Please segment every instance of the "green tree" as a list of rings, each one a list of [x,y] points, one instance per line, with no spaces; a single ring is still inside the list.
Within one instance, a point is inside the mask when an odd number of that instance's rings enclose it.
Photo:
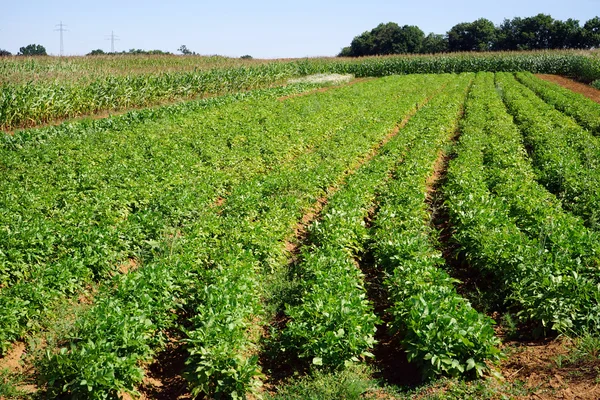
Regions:
[[[2,49],[0,49],[0,57],[8,56],[12,56],[12,55],[9,51]]]
[[[43,56],[47,55],[45,47],[41,45],[35,44],[31,44],[20,48],[19,51],[18,55],[29,56]]]
[[[420,51],[424,38],[424,34],[422,30],[416,26],[405,25],[401,27],[397,23],[390,22],[388,23],[382,23],[370,31],[367,31],[354,38],[349,48],[343,48],[339,56],[357,56],[380,55],[411,53],[416,53]]]
[[[93,50],[89,53],[86,55],[105,55],[106,53],[101,49],[95,49],[97,50]]]
[[[517,50],[524,50],[547,49],[552,48],[552,37],[554,20],[550,15],[542,14],[541,13],[535,16],[524,18],[520,20],[520,24],[517,28],[518,35],[517,38]]]
[[[447,35],[449,48],[450,51],[487,51],[492,50],[496,42],[497,32],[496,28],[493,22],[484,18],[482,18],[470,23],[460,23],[451,28]]]
[[[430,54],[441,53],[449,51],[448,39],[443,35],[439,34],[429,33],[423,40],[421,48],[421,53]]]
[[[352,48],[349,46],[343,48],[342,49],[338,55],[338,57],[350,57],[353,55],[352,52]]]
[[[583,27],[582,33],[584,45],[587,48],[600,48],[600,17],[596,16],[585,23]]]
[[[181,52],[184,55],[192,55],[193,53],[192,51],[188,49],[186,45],[181,45],[178,49],[177,51]]]
[[[372,55],[376,54],[376,49],[373,36],[370,31],[364,31],[361,35],[357,36],[352,40],[350,48],[351,50],[350,55],[355,57],[362,56]]]
[[[551,32],[550,48],[557,49],[576,49],[585,47],[583,30],[578,21],[571,18],[565,21],[557,20],[553,21]]]

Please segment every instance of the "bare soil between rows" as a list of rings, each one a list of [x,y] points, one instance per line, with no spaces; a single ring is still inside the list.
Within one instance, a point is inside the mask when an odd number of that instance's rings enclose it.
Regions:
[[[573,80],[568,78],[557,75],[541,74],[537,74],[536,76],[544,80],[558,84],[566,88],[583,95],[600,104],[600,90],[594,88],[590,86]]]

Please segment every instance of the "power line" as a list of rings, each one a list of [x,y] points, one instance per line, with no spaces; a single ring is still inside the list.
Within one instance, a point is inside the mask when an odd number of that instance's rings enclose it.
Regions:
[[[69,31],[63,28],[68,25],[63,24],[61,20],[60,24],[59,24],[55,26],[60,28],[54,30],[60,32],[60,56],[63,56],[64,54],[63,34],[63,32]]]
[[[118,36],[114,34],[114,31],[111,31],[111,35],[104,40],[111,40],[111,53],[115,53],[114,42],[120,40]]]

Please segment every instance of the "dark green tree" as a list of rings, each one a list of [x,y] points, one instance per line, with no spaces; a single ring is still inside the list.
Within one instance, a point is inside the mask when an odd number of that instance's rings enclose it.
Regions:
[[[43,56],[47,55],[45,47],[41,45],[35,44],[31,44],[20,48],[19,51],[18,55],[29,56]]]
[[[585,48],[600,48],[600,17],[596,16],[585,23],[583,27],[582,34]]]
[[[482,18],[470,23],[460,23],[456,25],[447,33],[449,49],[451,51],[487,51],[492,50],[496,41],[497,33],[495,25],[489,20]]]
[[[186,45],[181,45],[178,49],[177,51],[181,52],[184,55],[192,55],[193,53],[192,51],[188,49]]]
[[[524,18],[520,21],[521,23],[518,29],[518,38],[517,50],[523,50],[550,49],[552,46],[552,38],[554,19],[549,15],[543,14],[539,14],[535,16]]]
[[[550,48],[555,49],[579,49],[585,47],[583,30],[578,21],[571,18],[565,21],[557,20],[553,21],[551,32]]]
[[[94,50],[93,50],[89,53],[86,55],[105,55],[106,53],[101,49],[96,49]]]
[[[8,56],[12,56],[12,55],[9,51],[2,49],[0,49],[0,57]]]
[[[343,49],[338,56],[350,56],[387,55],[392,54],[415,53],[420,51],[424,37],[424,33],[419,27],[406,25],[400,27],[397,23],[390,22],[380,24],[371,31],[367,31],[354,38],[349,47]]]
[[[349,46],[343,48],[342,49],[338,55],[338,57],[350,57],[353,55],[352,50],[353,49]]]
[[[350,47],[351,50],[350,55],[355,57],[362,56],[372,55],[376,54],[376,49],[374,40],[373,36],[370,31],[365,31],[360,35],[355,37],[352,41]]]
[[[444,35],[431,33],[426,36],[423,40],[420,53],[431,54],[447,52],[449,49],[448,40]]]

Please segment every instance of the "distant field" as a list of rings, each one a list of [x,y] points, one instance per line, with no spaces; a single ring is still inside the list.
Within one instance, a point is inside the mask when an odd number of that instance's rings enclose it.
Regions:
[[[288,79],[319,73],[353,74],[358,77],[376,77],[397,74],[424,73],[452,73],[486,71],[497,72],[526,71],[570,76],[587,83],[600,79],[600,59],[595,52],[570,51],[553,51],[549,52],[499,53],[476,53],[406,56],[370,57],[355,59],[331,58],[283,60],[246,60],[212,56],[99,56],[77,57],[0,57],[0,129],[7,131],[54,122],[70,118],[115,112],[202,97],[220,95],[249,90],[284,85]]]
[[[54,96],[90,93],[80,104],[88,104],[98,83],[127,92],[142,74],[157,92],[138,107],[164,100],[161,90],[189,78],[188,99],[196,89],[213,97],[132,111],[113,117],[22,130],[0,138],[0,398],[126,398],[140,394],[147,398],[238,398],[262,396],[268,398],[478,398],[572,392],[596,396],[600,322],[600,104],[521,70],[572,75],[590,81],[598,64],[588,53],[549,53],[303,60],[269,62],[175,57],[33,59],[8,62],[46,71],[34,83],[20,83],[16,73],[1,89],[23,103],[3,102],[3,110],[30,112],[20,90],[36,90],[42,105]],[[539,356],[526,367],[518,356],[524,338],[542,347],[558,334],[578,349],[559,359],[547,358],[550,374]],[[282,84],[289,78],[322,72],[349,73],[359,77],[384,76],[322,87],[317,83]],[[79,68],[104,77],[86,87],[85,79],[62,87],[68,73],[59,68]],[[126,62],[139,66],[128,75],[110,71],[127,69]],[[162,73],[166,62],[180,72]],[[50,113],[31,124],[60,117]],[[565,349],[551,342],[557,358]],[[505,383],[492,378],[503,372]],[[194,72],[193,61],[205,63]]]

